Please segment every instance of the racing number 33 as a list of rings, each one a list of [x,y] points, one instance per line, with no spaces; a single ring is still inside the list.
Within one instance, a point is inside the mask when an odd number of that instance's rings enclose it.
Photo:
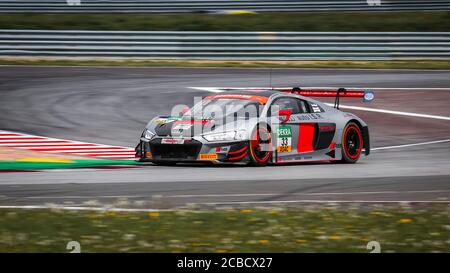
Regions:
[[[277,152],[281,153],[286,152],[291,152],[292,150],[292,136],[291,127],[289,126],[284,125],[278,127],[277,132],[278,137],[277,140]]]

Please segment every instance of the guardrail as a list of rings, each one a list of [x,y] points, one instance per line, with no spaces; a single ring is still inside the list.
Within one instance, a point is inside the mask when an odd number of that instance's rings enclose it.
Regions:
[[[360,0],[266,0],[173,0],[169,1],[155,0],[41,0],[27,1],[17,0],[0,0],[0,13],[13,12],[121,12],[161,13],[168,12],[221,12],[233,10],[248,10],[258,12],[280,12],[325,11],[412,11],[435,10],[450,10],[450,1],[446,0]]]
[[[229,60],[347,60],[355,59],[360,60],[393,59],[443,59],[450,58],[450,32],[426,32],[422,33],[414,32],[209,32],[187,31],[89,31],[49,30],[0,30],[0,56],[38,56],[140,59],[196,59]]]

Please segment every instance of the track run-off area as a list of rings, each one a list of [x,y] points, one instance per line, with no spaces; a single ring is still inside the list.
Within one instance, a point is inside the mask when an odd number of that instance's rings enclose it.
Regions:
[[[277,87],[289,86],[312,87],[352,87],[369,88],[375,91],[376,99],[367,105],[357,100],[341,99],[342,110],[352,112],[364,119],[370,126],[372,153],[355,164],[303,164],[264,167],[183,165],[171,167],[154,166],[150,162],[139,168],[110,170],[82,169],[0,173],[0,206],[46,206],[50,204],[79,208],[95,205],[113,205],[119,208],[146,209],[167,209],[192,203],[208,205],[264,205],[336,202],[391,203],[404,202],[427,203],[450,203],[450,107],[450,71],[342,69],[272,69],[272,86]],[[220,91],[220,87],[270,87],[269,69],[211,68],[135,68],[91,67],[44,67],[0,66],[0,89],[2,101],[0,105],[0,130],[15,133],[62,140],[73,140],[72,144],[98,145],[115,149],[129,149],[135,146],[146,123],[157,114],[169,114],[174,104],[193,105],[193,98]],[[130,150],[123,154],[132,155]],[[116,151],[107,155],[114,156]]]

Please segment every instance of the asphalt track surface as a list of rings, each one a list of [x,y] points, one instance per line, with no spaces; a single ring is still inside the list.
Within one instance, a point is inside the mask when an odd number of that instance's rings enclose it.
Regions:
[[[68,206],[88,206],[98,203],[122,207],[145,208],[170,208],[193,203],[211,205],[261,205],[336,202],[397,202],[401,201],[450,203],[450,141],[431,144],[374,150],[371,155],[352,165],[332,164],[305,164],[257,168],[238,166],[210,166],[184,165],[172,167],[162,167],[149,164],[141,168],[112,170],[99,170],[89,169],[4,173],[0,173],[0,206],[44,205],[50,203]],[[168,114],[174,104],[192,104],[194,96],[207,95],[207,91],[193,89],[188,87],[263,87],[269,85],[268,69],[202,68],[111,68],[23,67],[1,66],[0,71],[0,129],[88,142],[134,147],[146,122],[157,114]],[[272,74],[273,86],[333,86],[375,88],[376,100],[368,106],[358,101],[342,100],[341,104],[450,117],[450,71],[319,69],[273,69]],[[354,110],[348,110],[365,119],[371,130],[372,147],[379,148],[414,143],[450,139],[450,120]]]

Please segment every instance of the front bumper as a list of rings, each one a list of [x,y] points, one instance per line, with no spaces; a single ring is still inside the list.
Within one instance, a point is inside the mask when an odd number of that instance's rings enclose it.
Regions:
[[[217,143],[211,143],[194,138],[190,139],[183,139],[182,144],[167,144],[167,138],[156,137],[152,139],[141,138],[139,143],[136,147],[136,156],[142,161],[161,161],[184,162],[233,162],[248,161],[248,141],[241,141]]]

